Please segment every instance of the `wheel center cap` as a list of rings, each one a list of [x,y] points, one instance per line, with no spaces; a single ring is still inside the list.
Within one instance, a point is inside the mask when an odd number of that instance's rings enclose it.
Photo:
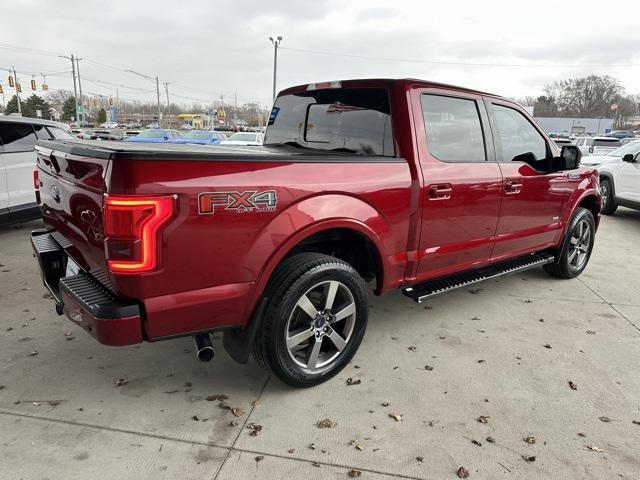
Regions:
[[[318,317],[314,322],[314,326],[317,328],[322,328],[325,324],[325,319],[322,317]]]

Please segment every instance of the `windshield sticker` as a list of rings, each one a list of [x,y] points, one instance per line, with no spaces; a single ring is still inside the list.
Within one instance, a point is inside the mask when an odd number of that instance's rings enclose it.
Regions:
[[[280,110],[280,107],[275,107],[275,105],[272,109],[271,113],[269,118],[268,125],[272,125],[274,122]]]

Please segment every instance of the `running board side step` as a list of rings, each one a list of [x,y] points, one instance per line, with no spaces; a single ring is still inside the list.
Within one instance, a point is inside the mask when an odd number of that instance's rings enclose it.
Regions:
[[[419,303],[428,298],[479,282],[551,263],[555,261],[554,255],[549,253],[536,253],[513,259],[475,270],[469,270],[461,273],[435,279],[409,287],[403,289],[403,294]]]

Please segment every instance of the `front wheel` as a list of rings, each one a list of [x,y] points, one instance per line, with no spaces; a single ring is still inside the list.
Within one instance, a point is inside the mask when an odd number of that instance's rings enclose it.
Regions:
[[[581,274],[588,264],[595,240],[595,223],[593,215],[589,209],[578,207],[574,215],[567,230],[566,238],[562,249],[555,263],[544,265],[544,269],[550,274],[554,276],[567,279],[576,277]]]
[[[315,253],[302,253],[284,260],[274,273],[267,291],[268,304],[260,331],[254,345],[254,357],[283,382],[296,387],[310,387],[321,383],[333,377],[346,366],[356,352],[362,340],[366,328],[368,313],[364,281],[351,265],[333,257]]]

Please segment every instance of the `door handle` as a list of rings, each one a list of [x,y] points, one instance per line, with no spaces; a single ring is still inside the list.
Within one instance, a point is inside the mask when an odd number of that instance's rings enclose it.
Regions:
[[[429,199],[434,200],[442,200],[451,198],[452,190],[452,186],[448,182],[444,184],[438,184],[430,185],[428,189],[428,195]]]
[[[505,192],[508,194],[517,194],[521,192],[522,188],[522,183],[518,181],[507,181],[505,184]]]

